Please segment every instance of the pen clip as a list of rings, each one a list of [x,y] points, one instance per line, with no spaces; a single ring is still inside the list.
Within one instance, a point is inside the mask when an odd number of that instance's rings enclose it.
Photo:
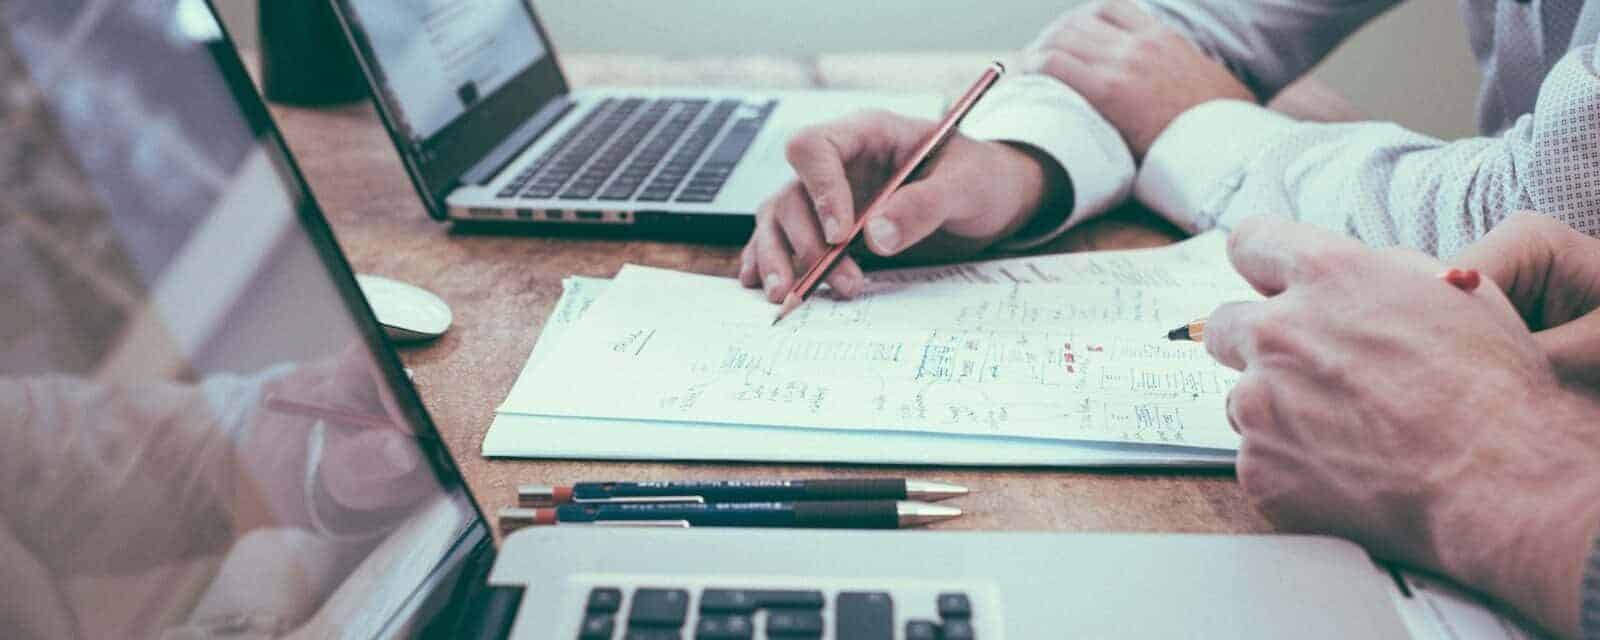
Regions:
[[[649,496],[627,497],[581,498],[574,496],[572,502],[578,504],[601,504],[642,503],[646,504],[665,503],[672,503],[681,504],[685,503],[696,504],[706,504],[703,496]]]

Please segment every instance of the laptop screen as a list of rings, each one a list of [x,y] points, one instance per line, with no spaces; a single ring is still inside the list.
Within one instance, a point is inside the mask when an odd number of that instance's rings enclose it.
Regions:
[[[397,124],[414,144],[419,145],[445,128],[486,96],[492,95],[545,56],[546,46],[531,22],[523,0],[349,0],[353,21],[359,25],[369,42],[386,98],[398,107]]]
[[[447,193],[461,185],[462,176],[517,133],[537,112],[569,91],[551,46],[527,0],[331,0],[346,28],[379,110],[425,205],[433,217],[444,218]]]
[[[446,558],[483,539],[484,525],[397,362],[383,342],[323,221],[209,8],[199,0],[10,0],[0,6],[0,268],[0,457],[0,626],[8,637],[276,637],[282,635],[360,637],[405,631]]]

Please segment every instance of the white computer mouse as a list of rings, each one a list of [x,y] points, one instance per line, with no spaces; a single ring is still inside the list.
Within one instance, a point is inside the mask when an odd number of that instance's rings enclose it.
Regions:
[[[416,342],[434,339],[444,334],[453,323],[453,315],[449,306],[438,296],[417,286],[387,278],[365,274],[357,274],[356,278],[379,323],[391,339],[398,342]]]

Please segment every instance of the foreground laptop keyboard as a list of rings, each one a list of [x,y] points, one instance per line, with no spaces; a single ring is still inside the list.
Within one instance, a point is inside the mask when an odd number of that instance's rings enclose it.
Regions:
[[[738,100],[609,98],[602,101],[499,192],[501,198],[619,201],[711,203],[776,107],[776,101],[754,104]]]
[[[923,610],[937,613],[937,617],[907,619],[896,634],[895,596],[887,591],[855,590],[838,592],[830,599],[821,590],[791,589],[703,588],[696,594],[689,589],[639,588],[626,595],[623,588],[602,586],[590,589],[582,611],[578,640],[752,640],[760,638],[783,639],[890,640],[901,636],[907,640],[965,640],[975,638],[973,602],[964,591],[939,592]]]

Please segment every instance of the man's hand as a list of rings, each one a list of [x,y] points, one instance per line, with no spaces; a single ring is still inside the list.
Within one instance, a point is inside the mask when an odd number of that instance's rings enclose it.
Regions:
[[[937,124],[883,112],[869,112],[801,131],[789,143],[787,156],[798,178],[759,208],[755,232],[741,254],[740,279],[746,287],[762,287],[772,302],[781,301],[795,280],[833,244],[840,242],[856,222],[861,210]],[[918,245],[950,254],[975,253],[1024,225],[1065,179],[1054,163],[1005,143],[977,141],[958,134],[951,137],[919,180],[905,185],[886,201],[863,230],[867,248],[881,256],[894,256]],[[846,256],[827,279],[836,293],[848,297],[859,293],[866,281],[859,266]]]
[[[1222,65],[1208,57],[1178,31],[1161,23],[1130,0],[1107,0],[1085,4],[1064,14],[1048,27],[1024,53],[1024,70],[1052,75],[1082,94],[1088,102],[1120,131],[1136,159],[1142,159],[1156,139],[1178,115],[1204,102],[1220,99],[1255,101],[1255,96]]]
[[[1504,221],[1480,241],[1466,249],[1457,259],[1460,267],[1477,269],[1500,285],[1524,319],[1563,380],[1573,385],[1600,392],[1600,283],[1600,239],[1591,238],[1550,217],[1532,213],[1519,213]]]
[[[1443,265],[1413,252],[1372,250],[1331,232],[1277,218],[1257,217],[1239,226],[1232,234],[1228,253],[1234,265],[1269,300],[1225,305],[1210,316],[1205,337],[1208,350],[1224,364],[1244,372],[1228,400],[1228,419],[1244,437],[1237,465],[1240,482],[1263,515],[1285,530],[1333,534],[1355,540],[1377,555],[1446,574],[1512,604],[1550,629],[1570,634],[1576,629],[1581,574],[1600,516],[1600,408],[1584,396],[1566,390],[1515,309],[1495,285],[1464,292],[1436,279]]]

